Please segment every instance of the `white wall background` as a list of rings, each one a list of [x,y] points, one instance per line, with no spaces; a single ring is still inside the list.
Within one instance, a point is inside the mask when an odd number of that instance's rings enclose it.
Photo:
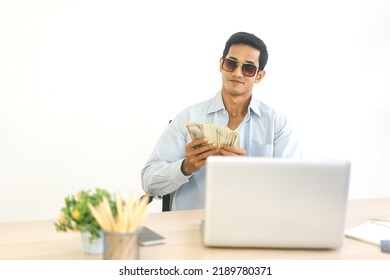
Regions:
[[[215,95],[221,84],[218,63],[226,41],[231,34],[240,31],[252,32],[262,38],[268,46],[270,55],[266,78],[255,89],[256,96],[289,116],[299,137],[304,156],[311,158],[345,158],[352,161],[350,198],[390,196],[390,125],[390,2],[386,0],[336,0],[322,1],[294,0],[265,1],[255,0],[194,1],[164,0],[135,1],[81,0],[0,0],[0,221],[57,218],[65,196],[84,188],[104,187],[113,192],[141,194],[140,172],[168,120],[185,107]],[[158,211],[160,205],[154,204],[150,211]]]

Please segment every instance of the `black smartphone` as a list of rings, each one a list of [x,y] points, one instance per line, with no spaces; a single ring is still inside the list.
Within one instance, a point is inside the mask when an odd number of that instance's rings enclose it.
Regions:
[[[142,227],[139,234],[138,239],[139,244],[143,246],[148,246],[152,245],[163,244],[166,242],[166,238],[155,232],[147,227]]]

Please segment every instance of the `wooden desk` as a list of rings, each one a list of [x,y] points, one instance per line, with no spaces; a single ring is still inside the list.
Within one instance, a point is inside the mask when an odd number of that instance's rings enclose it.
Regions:
[[[202,239],[200,229],[200,222],[203,217],[203,211],[179,211],[175,212],[150,213],[144,224],[168,238],[166,244],[140,248],[140,259],[267,259],[271,260],[284,259],[295,259],[302,260],[307,259],[332,260],[343,259],[390,259],[390,254],[381,253],[378,246],[346,238],[342,248],[335,250],[291,250],[269,249],[240,249],[218,248],[208,248],[202,245]],[[38,221],[34,222],[6,223],[0,224],[0,259],[35,259],[46,260],[51,259],[64,260],[69,259],[73,260],[84,259],[102,259],[101,255],[92,256],[83,253],[80,236],[76,233],[57,233],[54,228],[53,221]],[[369,217],[385,217],[390,216],[390,198],[380,198],[378,199],[354,200],[349,201],[347,216],[347,228],[367,221]]]

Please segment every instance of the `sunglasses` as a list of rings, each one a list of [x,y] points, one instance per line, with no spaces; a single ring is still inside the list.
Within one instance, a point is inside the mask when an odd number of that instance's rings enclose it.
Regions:
[[[242,64],[235,60],[228,58],[224,58],[222,64],[222,69],[228,72],[233,72],[237,67],[241,65],[242,74],[248,77],[253,77],[257,72],[257,66],[256,66],[253,64],[246,63]]]

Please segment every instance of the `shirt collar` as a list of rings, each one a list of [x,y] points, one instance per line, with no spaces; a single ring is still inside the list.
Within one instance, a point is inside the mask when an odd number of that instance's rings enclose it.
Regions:
[[[215,113],[221,110],[225,110],[225,107],[222,98],[222,94],[220,89],[217,94],[213,97],[210,103],[210,105],[207,111],[207,114],[210,114]],[[256,114],[261,118],[261,114],[260,107],[258,103],[253,97],[253,94],[249,105],[249,110],[254,112]]]
[[[224,110],[225,108],[224,104],[223,103],[221,91],[220,89],[215,96],[211,99],[210,105],[207,111],[207,114],[210,114],[215,113],[221,110]]]

